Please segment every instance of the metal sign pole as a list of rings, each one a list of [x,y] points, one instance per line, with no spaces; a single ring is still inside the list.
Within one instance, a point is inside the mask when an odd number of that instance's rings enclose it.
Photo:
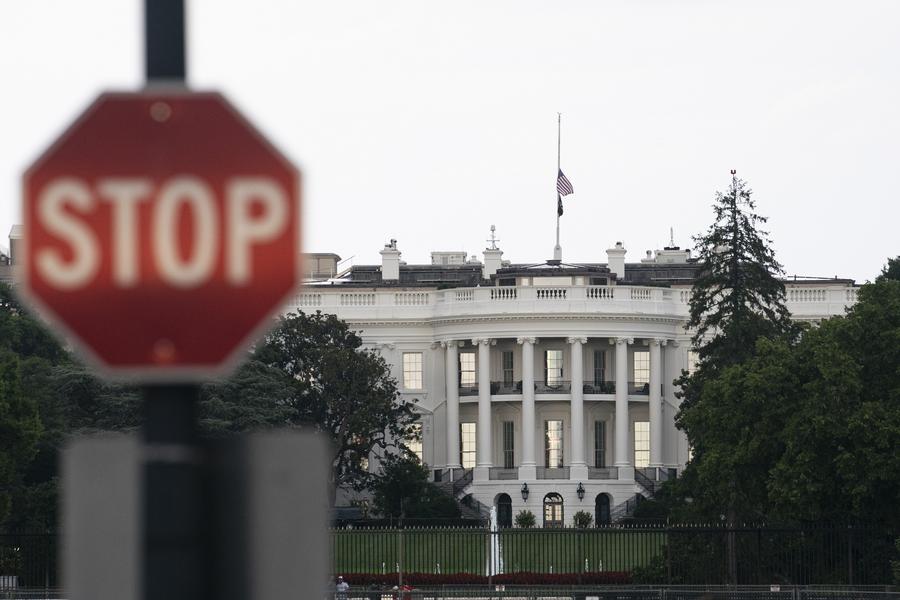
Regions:
[[[185,4],[184,0],[144,0],[145,16],[145,62],[146,76],[148,83],[163,81],[184,83],[186,79],[186,65]]]
[[[195,385],[144,386],[144,400],[145,419],[143,429],[144,485],[143,528],[143,600],[196,600],[210,597],[207,574],[209,570],[207,547],[210,512],[206,501],[205,454],[199,442],[197,411],[200,389]]]
[[[143,396],[145,419],[143,428],[144,480],[143,537],[143,600],[196,600],[210,597],[207,543],[209,536],[209,512],[206,500],[205,454],[199,441],[198,420],[199,386],[186,384],[145,386]],[[145,0],[145,66],[147,83],[185,84],[186,78],[185,0]]]

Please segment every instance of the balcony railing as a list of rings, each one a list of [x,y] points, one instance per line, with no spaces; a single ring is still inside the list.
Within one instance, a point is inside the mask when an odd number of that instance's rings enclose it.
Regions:
[[[502,382],[495,381],[491,383],[491,395],[507,395],[522,394],[523,389],[522,385],[522,381]]]
[[[604,382],[585,383],[583,386],[583,393],[588,394],[615,394],[615,381],[602,381]]]
[[[537,479],[569,479],[569,467],[560,467],[556,468],[544,467],[537,467],[536,471]]]
[[[459,389],[459,396],[471,396],[478,395],[478,383],[472,383],[470,384],[460,384]]]
[[[628,382],[628,391],[629,395],[649,395],[650,387],[649,383],[637,382]],[[660,394],[662,395],[664,392],[664,386],[660,383]]]
[[[518,468],[511,468],[491,467],[489,470],[489,480],[516,480],[518,477]]]
[[[588,479],[597,479],[601,480],[606,479],[618,479],[618,467],[588,467]]]
[[[554,393],[561,394],[567,394],[571,392],[571,382],[562,380],[554,380],[550,381],[535,381],[535,389],[537,393],[554,394]]]

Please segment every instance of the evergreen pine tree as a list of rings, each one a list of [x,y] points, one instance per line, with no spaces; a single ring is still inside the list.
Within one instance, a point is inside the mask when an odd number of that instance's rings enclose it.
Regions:
[[[700,268],[694,283],[690,306],[690,317],[687,327],[694,330],[692,342],[699,355],[700,363],[716,369],[742,362],[754,354],[755,341],[761,337],[775,337],[792,331],[790,316],[785,304],[785,288],[779,277],[785,275],[782,266],[775,258],[767,232],[759,229],[768,219],[755,213],[755,204],[751,197],[752,191],[732,172],[732,184],[726,195],[718,192],[713,207],[715,219],[705,234],[693,238],[698,251]]]
[[[675,423],[686,433],[694,454],[681,481],[684,495],[694,498],[693,511],[703,518],[724,516],[731,524],[739,517],[754,518],[765,503],[766,464],[779,450],[752,437],[766,415],[778,420],[758,403],[741,401],[740,395],[730,393],[736,369],[756,356],[757,341],[763,338],[791,338],[796,331],[785,304],[785,287],[779,277],[783,275],[782,267],[775,258],[767,233],[760,228],[767,220],[756,213],[750,188],[732,172],[732,185],[726,194],[717,193],[714,206],[714,221],[705,233],[693,239],[699,254],[699,270],[694,284],[687,327],[693,331],[692,343],[699,356],[698,368],[691,374],[684,373],[679,380],[681,404]]]

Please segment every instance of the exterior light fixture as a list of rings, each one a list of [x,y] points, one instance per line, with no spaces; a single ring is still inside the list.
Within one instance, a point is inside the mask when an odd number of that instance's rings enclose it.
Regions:
[[[579,500],[582,501],[585,495],[585,489],[582,484],[583,483],[579,482],[576,492]]]
[[[529,494],[529,489],[527,483],[523,483],[523,485],[521,489],[521,494],[523,501],[527,501]]]

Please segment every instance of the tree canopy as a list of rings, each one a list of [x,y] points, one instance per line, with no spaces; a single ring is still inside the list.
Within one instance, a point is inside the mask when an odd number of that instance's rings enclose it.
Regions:
[[[370,453],[386,454],[386,449],[407,456],[410,450],[405,442],[416,437],[418,416],[412,405],[401,397],[387,363],[373,350],[362,349],[362,339],[336,316],[321,313],[307,314],[296,311],[280,318],[277,325],[263,340],[253,354],[253,362],[285,374],[289,384],[280,391],[285,395],[271,399],[277,405],[293,408],[292,424],[311,427],[328,435],[334,443],[333,483],[335,487],[345,485],[360,489],[370,482],[371,476],[364,467]]]
[[[386,362],[374,352],[362,348],[361,338],[344,323],[332,315],[293,313],[283,317],[230,378],[202,385],[199,410],[201,433],[206,437],[221,437],[248,431],[277,427],[311,428],[326,433],[334,442],[334,484],[359,488],[369,484],[372,476],[361,467],[371,451],[409,453],[405,442],[417,436],[416,415],[411,404],[401,398]],[[140,427],[142,417],[140,388],[103,381],[71,356],[41,323],[24,311],[8,286],[0,284],[0,525],[30,529],[55,527],[59,452],[70,435],[102,431],[129,431]]]
[[[656,499],[670,506],[671,518],[715,518],[733,506],[736,518],[748,520],[775,519],[807,521],[861,521],[876,523],[891,531],[900,531],[900,454],[896,453],[900,432],[900,279],[881,277],[859,288],[857,303],[841,316],[832,317],[804,331],[800,337],[784,336],[757,339],[753,355],[739,364],[729,364],[694,389],[699,394],[693,407],[679,416],[680,422],[694,432],[695,456],[682,476]]]
[[[732,184],[726,194],[717,193],[713,206],[714,220],[706,232],[694,238],[699,268],[693,287],[687,328],[693,331],[692,341],[701,361],[718,368],[741,362],[753,354],[755,341],[759,338],[776,336],[792,330],[790,315],[785,304],[785,287],[779,277],[783,275],[783,268],[776,259],[767,233],[760,228],[768,219],[755,213],[755,205],[750,188],[733,174]]]
[[[416,457],[406,457],[395,455],[389,455],[384,459],[381,474],[375,478],[372,488],[374,507],[384,517],[399,517],[424,519],[433,518],[458,518],[461,512],[455,500],[428,481],[429,472]]]

